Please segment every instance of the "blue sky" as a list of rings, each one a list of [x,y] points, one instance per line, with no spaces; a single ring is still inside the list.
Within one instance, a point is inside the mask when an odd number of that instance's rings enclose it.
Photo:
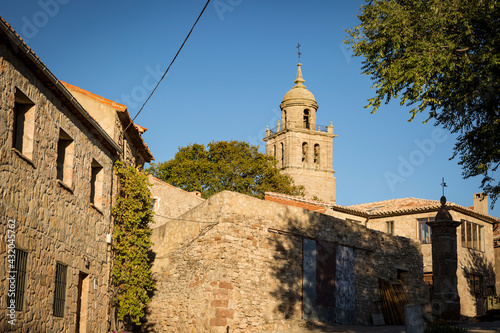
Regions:
[[[156,92],[135,122],[149,129],[143,136],[158,162],[173,158],[179,147],[194,143],[207,143],[213,140],[244,140],[260,146],[264,153],[264,138],[266,124],[273,128],[280,116],[279,106],[285,93],[293,87],[298,59],[296,45],[301,44],[303,74],[307,88],[314,94],[319,105],[317,123],[323,125],[333,122],[335,132],[333,162],[337,180],[337,204],[348,205],[404,197],[413,197],[439,200],[441,193],[441,179],[445,176],[447,199],[463,206],[472,206],[473,193],[479,192],[480,178],[463,180],[457,159],[451,160],[456,136],[423,122],[427,118],[423,113],[410,123],[408,110],[395,101],[383,106],[374,114],[364,107],[374,94],[370,78],[361,74],[361,59],[351,57],[351,51],[341,43],[346,36],[345,30],[358,24],[356,16],[363,0],[328,1],[324,0],[301,1],[293,0],[212,0],[183,50]],[[163,74],[204,5],[206,0],[160,1],[145,0],[101,1],[51,0],[29,1],[4,1],[0,14],[26,41],[57,78],[128,106],[131,116],[135,115],[158,79]],[[500,203],[490,214],[500,217]]]

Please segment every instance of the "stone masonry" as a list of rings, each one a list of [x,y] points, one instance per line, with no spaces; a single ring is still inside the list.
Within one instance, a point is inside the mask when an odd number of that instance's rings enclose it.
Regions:
[[[151,175],[148,175],[148,180],[151,185],[150,189],[154,200],[152,209],[155,213],[155,222],[152,228],[156,228],[170,221],[171,218],[176,218],[205,201],[198,192],[188,192],[169,184]]]
[[[113,161],[123,156],[123,151],[52,74],[4,20],[0,18],[0,217],[0,263],[0,332],[35,332],[107,332],[109,327],[110,297],[108,285],[110,268],[110,248],[106,235],[112,233],[111,207],[117,184],[113,171]],[[12,280],[7,280],[12,274],[12,265],[23,252],[27,255],[24,279],[13,287]],[[134,166],[150,159],[147,154],[136,153],[141,149],[130,140],[125,145],[133,154],[125,158]],[[7,293],[15,289],[21,297],[16,300],[17,311],[8,308]],[[60,287],[58,297],[60,313],[54,311],[56,284]],[[57,268],[65,267],[66,274],[60,273],[60,280],[56,283]],[[19,289],[24,281],[24,291]]]
[[[305,189],[306,198],[317,198],[330,203],[335,203],[336,190],[335,173],[332,166],[333,152],[333,138],[337,136],[333,134],[333,125],[323,128],[316,125],[316,114],[318,106],[313,95],[303,84],[304,80],[301,71],[301,64],[298,65],[296,84],[291,90],[287,92],[280,106],[282,113],[282,120],[278,124],[275,130],[266,130],[266,137],[262,140],[266,141],[266,154],[275,157],[282,172],[291,176],[297,185],[303,185]]]
[[[310,200],[304,198],[274,193],[266,192],[266,200],[277,202],[296,207],[300,207],[319,212],[342,219],[359,223],[371,229],[388,233],[387,226],[390,222],[393,227],[392,234],[399,236],[406,237],[420,242],[420,249],[423,256],[424,270],[427,284],[432,285],[432,273],[433,269],[432,256],[432,243],[426,243],[421,240],[419,221],[433,219],[441,206],[438,201],[413,198],[394,199],[351,206],[343,206]],[[481,228],[482,232],[480,238],[485,247],[474,249],[467,245],[467,234],[462,226],[457,229],[457,245],[458,265],[457,269],[458,289],[460,300],[461,315],[467,317],[474,317],[485,313],[484,305],[487,296],[495,290],[495,255],[493,249],[493,226],[499,219],[489,216],[487,210],[481,211],[449,202],[446,205],[454,221],[469,222]],[[477,284],[477,288],[473,288],[473,282]]]
[[[270,332],[290,329],[302,320],[303,243],[305,239],[329,242],[354,249],[355,264],[354,274],[355,288],[355,322],[362,324],[371,324],[371,314],[378,312],[375,302],[380,301],[379,279],[396,280],[398,268],[408,270],[408,288],[410,301],[418,303],[428,302],[422,275],[422,259],[418,243],[408,239],[370,230],[359,224],[344,221],[322,214],[263,200],[232,192],[224,191],[213,196],[181,216],[179,221],[172,221],[155,229],[153,235],[154,249],[154,276],[158,282],[150,305],[144,332],[228,332]]]

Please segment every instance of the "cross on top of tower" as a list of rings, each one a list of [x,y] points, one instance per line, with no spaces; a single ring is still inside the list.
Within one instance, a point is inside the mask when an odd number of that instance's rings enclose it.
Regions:
[[[300,58],[301,54],[300,49],[301,46],[299,42],[296,48],[298,49],[297,55],[298,53],[298,59],[300,64]]]
[[[444,176],[442,179],[442,183],[440,185],[442,186],[442,190],[443,194],[442,194],[444,197],[444,190],[446,186],[447,188],[447,186],[444,180]]]

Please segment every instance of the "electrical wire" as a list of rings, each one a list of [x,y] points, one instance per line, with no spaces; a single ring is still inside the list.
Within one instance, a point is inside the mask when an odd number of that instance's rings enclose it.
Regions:
[[[185,219],[170,218],[165,216],[159,215],[155,213],[154,216],[155,217],[159,217],[170,220],[179,221],[191,222],[195,223],[210,224],[217,224],[220,222],[214,221],[201,221]]]
[[[129,126],[133,124],[134,121],[137,117],[142,111],[149,100],[155,92],[161,82],[164,78],[168,72],[170,68],[178,56],[187,41],[191,34],[204,12],[210,2],[210,0],[208,0],[205,5],[203,9],[196,20],[188,34],[172,60],[170,64],[152,91],[149,96],[143,104],[139,111],[131,121],[131,123],[127,126],[123,132],[125,133]]]

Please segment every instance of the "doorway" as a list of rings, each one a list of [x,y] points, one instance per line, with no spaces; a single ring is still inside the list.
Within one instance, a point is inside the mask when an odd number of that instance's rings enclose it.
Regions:
[[[89,275],[85,273],[81,272],[79,273],[78,290],[77,309],[76,316],[77,314],[76,323],[76,333],[87,333],[87,327],[88,305],[89,283]]]

